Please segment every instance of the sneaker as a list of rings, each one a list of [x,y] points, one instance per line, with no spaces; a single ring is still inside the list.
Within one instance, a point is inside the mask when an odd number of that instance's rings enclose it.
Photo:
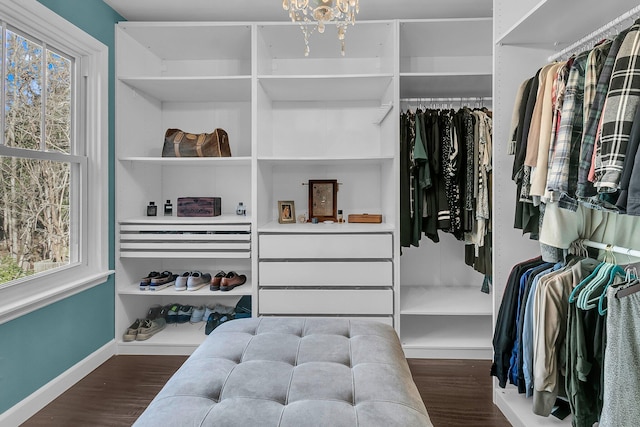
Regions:
[[[238,275],[235,271],[231,271],[223,278],[222,278],[220,286],[220,291],[229,291],[233,289],[238,286],[243,285],[247,279],[246,275],[242,274]]]
[[[141,278],[139,286],[141,291],[142,290],[147,290],[149,286],[151,279],[156,277],[160,275],[160,273],[156,271],[151,271],[146,277],[142,278]]]
[[[221,315],[218,313],[212,312],[207,319],[205,329],[205,334],[208,335],[219,325],[219,323]]]
[[[166,322],[164,318],[156,318],[158,319],[150,320],[146,319],[141,321],[136,338],[137,341],[147,340],[157,333],[164,329],[166,325]]]
[[[132,325],[128,327],[126,332],[125,332],[123,336],[123,340],[124,342],[128,342],[136,340],[138,332],[138,330],[141,324],[141,320],[140,319],[136,319]]]
[[[189,305],[181,305],[179,308],[177,315],[177,323],[185,323],[189,322],[192,316],[193,312],[193,306]]]
[[[223,271],[219,271],[212,279],[211,281],[210,288],[211,291],[215,291],[220,290],[220,286],[222,278],[226,277],[226,273]]]
[[[189,277],[187,283],[187,290],[192,291],[198,290],[204,286],[209,284],[211,280],[211,275],[208,273],[202,273],[198,271],[194,271]]]
[[[227,321],[234,319],[234,313],[228,314],[212,313],[207,320],[205,328],[205,334],[208,335],[216,328],[221,324]]]
[[[177,318],[178,320],[178,312],[180,308],[180,304],[172,304],[164,308],[166,308],[166,323],[170,324],[174,323],[178,323]]]
[[[154,291],[164,289],[170,286],[174,285],[175,281],[178,276],[168,271],[165,271],[159,276],[152,278],[149,286],[149,290]]]
[[[204,320],[205,308],[204,306],[198,306],[200,307],[195,307],[193,308],[193,312],[190,319],[190,323],[196,323],[201,322]]]
[[[179,276],[178,276],[175,282],[175,290],[178,291],[183,291],[187,289],[187,283],[188,279],[191,274],[191,272],[186,272]]]
[[[164,307],[158,304],[157,304],[150,307],[147,314],[146,319],[151,320],[153,320],[160,317],[165,317],[164,308]]]

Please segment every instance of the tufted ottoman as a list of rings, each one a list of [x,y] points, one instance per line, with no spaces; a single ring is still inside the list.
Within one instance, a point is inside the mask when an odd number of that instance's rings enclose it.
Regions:
[[[181,426],[306,427],[310,426],[387,427],[433,426],[415,385],[394,329],[384,324],[359,320],[304,318],[248,318],[226,322],[214,330],[167,383],[133,426]]]

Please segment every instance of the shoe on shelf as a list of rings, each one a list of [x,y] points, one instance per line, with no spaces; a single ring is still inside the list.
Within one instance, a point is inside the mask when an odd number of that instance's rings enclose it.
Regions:
[[[201,322],[204,320],[205,308],[204,306],[200,306],[196,307],[193,307],[193,311],[190,319],[190,323],[196,323]]]
[[[199,289],[210,283],[211,279],[211,275],[208,273],[202,273],[198,271],[194,271],[188,278],[187,283],[187,291],[194,291]]]
[[[175,285],[175,290],[178,291],[183,291],[187,289],[187,283],[188,279],[192,273],[190,272],[186,272],[176,278]]]
[[[205,328],[205,334],[208,335],[220,324],[220,318],[222,315],[218,313],[212,312],[207,318]]]
[[[139,283],[140,290],[147,290],[149,286],[151,279],[156,277],[160,275],[160,273],[156,271],[151,271],[147,276],[140,279],[140,285]]]
[[[151,320],[153,320],[160,317],[165,317],[164,307],[158,304],[156,304],[151,306],[148,310],[147,314],[146,319]]]
[[[247,279],[246,275],[243,274],[239,275],[234,271],[231,271],[221,280],[220,291],[229,291],[245,283]]]
[[[131,326],[129,326],[123,336],[123,341],[126,342],[130,342],[136,340],[138,332],[138,328],[139,329],[142,322],[140,319],[136,319]]]
[[[205,334],[208,335],[217,327],[221,324],[235,318],[233,313],[227,314],[223,314],[215,312],[210,315],[208,319],[205,328]]]
[[[166,312],[166,323],[170,324],[174,323],[178,323],[178,312],[180,308],[180,304],[171,304],[167,306],[165,306]]]
[[[192,316],[193,312],[193,306],[189,305],[180,305],[177,314],[177,323],[185,323],[189,322]]]
[[[151,320],[145,319],[141,321],[136,338],[137,341],[141,341],[146,340],[150,338],[155,334],[159,332],[165,328],[166,324],[166,320],[163,318],[156,318],[158,319]]]
[[[161,275],[151,279],[150,285],[149,286],[149,290],[153,291],[157,291],[168,287],[174,285],[175,281],[178,276],[173,274],[169,271],[164,271]]]
[[[220,290],[221,280],[226,276],[225,272],[221,270],[212,278],[210,286],[210,290],[212,291],[216,291]]]

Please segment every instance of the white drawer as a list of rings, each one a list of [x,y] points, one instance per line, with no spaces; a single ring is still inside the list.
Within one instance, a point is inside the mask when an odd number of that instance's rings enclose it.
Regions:
[[[259,266],[259,278],[260,286],[342,286],[346,287],[365,286],[382,286],[391,287],[393,283],[392,261],[367,261],[340,262],[329,261],[303,262],[260,261]]]
[[[391,289],[346,290],[338,289],[259,289],[259,314],[302,315],[321,315],[325,314],[364,315],[368,314],[389,315],[393,314],[393,294]]]
[[[321,258],[330,259],[387,259],[392,258],[392,235],[387,233],[378,234],[291,234],[283,235],[273,234],[259,235],[259,256],[263,259],[317,259]]]

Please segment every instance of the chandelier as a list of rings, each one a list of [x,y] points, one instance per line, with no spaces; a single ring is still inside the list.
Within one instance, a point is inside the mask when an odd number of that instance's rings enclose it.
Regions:
[[[305,56],[309,56],[309,36],[317,29],[319,33],[324,33],[326,22],[335,22],[338,30],[338,38],[341,43],[341,55],[345,56],[345,34],[347,26],[355,24],[355,16],[359,11],[359,0],[283,0],[283,9],[288,11],[292,22],[299,22],[304,35],[305,47]],[[315,25],[309,25],[315,22],[318,23]]]

